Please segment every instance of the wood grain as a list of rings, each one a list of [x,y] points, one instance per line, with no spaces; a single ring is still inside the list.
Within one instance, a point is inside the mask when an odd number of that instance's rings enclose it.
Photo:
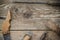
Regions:
[[[60,10],[59,9],[57,9],[58,7],[50,6],[50,5],[46,5],[46,4],[9,4],[4,7],[4,10],[2,10],[2,12],[0,16],[4,16],[7,17],[6,20],[2,20],[2,19],[0,19],[0,27],[2,27],[1,25],[3,25],[3,29],[2,30],[4,32],[4,35],[8,31],[8,28],[9,28],[10,24],[9,24],[9,19],[10,19],[10,12],[9,11],[7,11],[8,8],[6,9],[7,6],[9,6],[11,8],[11,13],[12,13],[12,21],[11,22],[10,36],[11,36],[11,40],[21,40],[24,39],[24,36],[26,34],[32,35],[32,38],[31,38],[32,40],[40,40],[40,37],[43,35],[43,33],[46,31],[49,33],[47,35],[45,40],[59,40],[60,39],[59,36],[57,35],[60,32],[59,30],[60,30],[59,28],[59,26],[56,25],[60,25],[60,21],[59,20],[60,20]],[[4,13],[5,12],[5,10],[7,11],[8,15],[6,16],[6,13]],[[56,32],[53,32],[53,31],[56,31]],[[50,29],[52,29],[51,31]],[[30,15],[28,16],[28,15]],[[3,22],[3,21],[5,21]],[[5,23],[5,22],[7,22]],[[8,27],[6,28],[6,27]],[[51,28],[49,29],[49,28]],[[4,12],[3,11],[4,11]],[[3,24],[2,24],[3,23]],[[1,29],[1,28],[0,28]],[[1,30],[0,30],[1,31]],[[2,32],[1,32],[2,33]],[[3,36],[3,35],[2,36]]]

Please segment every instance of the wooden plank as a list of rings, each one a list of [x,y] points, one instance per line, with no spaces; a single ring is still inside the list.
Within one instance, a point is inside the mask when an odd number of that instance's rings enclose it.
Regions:
[[[19,9],[18,12],[21,11],[22,12],[22,10],[26,10],[27,11],[29,9],[33,11],[33,13],[38,13],[38,14],[41,14],[40,17],[59,17],[60,16],[60,12],[59,9],[57,9],[58,7],[50,6],[45,4],[19,4],[19,3],[18,4],[8,4],[8,5],[7,4],[3,7],[0,8],[0,16],[6,17],[7,14],[7,11],[9,8],[8,7],[12,7],[14,9],[12,10],[14,13],[15,9]],[[24,9],[22,9],[23,7]],[[36,14],[33,14],[36,15]],[[21,6],[23,6],[21,7]],[[3,10],[3,9],[5,9]],[[28,7],[28,8],[27,8]],[[21,8],[21,9],[20,8]]]
[[[4,40],[2,32],[0,30],[0,40]]]
[[[0,19],[0,31],[2,28],[2,24],[4,20]]]
[[[11,7],[12,18],[11,25],[11,30],[49,30],[44,24],[45,21],[50,20],[51,20],[56,23],[56,24],[60,24],[60,22],[58,23],[58,22],[60,19],[60,13],[59,9],[57,9],[59,7],[56,7],[56,10],[53,6],[39,4],[10,4],[5,6],[3,11],[4,11],[2,14],[1,12],[2,16],[1,14],[2,17],[5,16],[5,18],[8,10],[6,9],[8,9],[7,6],[10,7]],[[25,16],[23,16],[25,12],[26,15],[27,12],[27,10],[30,15],[32,12],[32,16],[31,17]],[[3,20],[1,20],[0,25],[2,25]],[[17,11],[16,12],[16,10],[17,10]],[[5,11],[6,11],[7,12],[5,12]],[[26,17],[27,17],[27,18],[26,19]],[[58,19],[59,19],[59,20],[58,21]],[[1,28],[0,27],[0,29],[1,29]]]
[[[24,37],[27,33],[27,35],[31,35],[32,36],[31,40],[38,40],[36,39],[40,40],[40,37],[46,32],[44,31],[11,31],[10,34],[11,40],[20,40],[24,39]],[[56,40],[60,39],[57,34],[51,31],[48,31],[47,36],[46,34],[46,39],[49,39]],[[53,34],[53,35],[52,36],[52,34]]]
[[[31,22],[33,23],[27,22],[23,22],[19,21],[21,22],[14,21],[14,23],[12,20],[11,25],[11,30],[50,30],[44,23],[48,20],[53,20],[53,23],[54,21],[57,25],[60,24],[55,21],[56,20],[59,21],[56,19],[54,20],[55,19],[42,19],[39,21],[35,21],[35,23]],[[59,18],[59,20],[60,20],[60,19]]]
[[[7,14],[7,6],[5,9],[6,4],[2,4],[4,5],[0,5],[0,17],[5,18],[6,18]]]
[[[28,24],[23,23],[25,22],[20,23],[16,21],[14,21],[14,24],[12,20],[13,25],[12,23],[11,25],[11,29],[9,30],[19,30],[17,31],[22,30],[51,30],[49,28],[44,25],[44,21],[48,20],[52,20],[54,22],[58,25],[60,26],[60,19],[58,18],[54,18],[44,19],[42,18],[39,22],[32,24],[28,22],[27,21]],[[4,20],[1,20],[0,18],[0,30],[2,30],[2,24]]]
[[[11,28],[17,30],[41,30],[39,29],[44,30],[49,29],[45,27],[47,26],[44,25],[45,21],[50,20],[54,20],[54,18],[56,18],[60,19],[59,15],[60,17],[60,12],[58,11],[54,8],[50,6],[46,5],[42,5],[38,4],[40,5],[36,4],[25,4],[21,5],[23,4],[19,5],[21,4],[17,4],[13,6],[12,5],[11,12],[12,14],[13,12],[12,17]],[[16,5],[17,5],[17,6],[16,7]],[[19,11],[19,9],[20,9],[20,10]],[[29,16],[28,17],[28,15],[29,15]]]
[[[32,35],[33,37],[34,40],[34,35],[37,35],[41,32],[37,33],[36,31],[33,35],[33,30],[32,32],[30,31],[31,32],[27,31],[13,31],[15,32],[11,32],[11,39],[14,40],[20,40],[24,38],[24,35],[29,34],[27,35]],[[37,36],[35,36],[35,39],[39,37]],[[15,33],[16,35],[14,35]],[[43,32],[42,31],[42,33],[43,33]],[[17,33],[18,34],[16,34],[16,33]],[[12,37],[12,35],[13,35],[13,36]]]
[[[47,3],[59,3],[60,1],[58,0],[8,0],[11,2],[33,2],[40,3],[38,2]]]
[[[45,2],[50,3],[59,3],[60,1],[60,0],[8,0],[4,1],[6,0],[1,0],[0,2],[3,3],[3,2],[6,3],[7,1],[7,3],[11,2],[9,3],[14,2],[44,2],[47,3]]]

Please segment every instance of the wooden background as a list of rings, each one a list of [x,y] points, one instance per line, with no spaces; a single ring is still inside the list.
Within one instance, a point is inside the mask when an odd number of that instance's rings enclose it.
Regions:
[[[1,5],[0,5],[0,17],[3,17],[6,18],[7,12],[10,9],[12,13],[12,21],[11,21],[10,35],[11,37],[10,38],[11,38],[11,40],[22,40],[25,34],[29,34],[29,35],[32,35],[32,40],[40,40],[40,38],[42,34],[47,31],[48,32],[47,37],[46,37],[47,39],[44,40],[59,40],[60,37],[58,37],[58,35],[56,33],[53,32],[45,25],[45,23],[48,25],[47,23],[48,20],[51,20],[56,23],[57,25],[59,25],[60,28],[60,7],[59,6],[58,7],[56,3],[58,3],[58,1],[57,0],[30,0],[28,1],[28,0],[8,0],[8,1],[5,1],[3,0],[1,1]],[[1,30],[2,30],[2,24],[5,19],[0,19],[0,34],[1,36],[0,36],[0,40],[3,40],[3,36]],[[24,14],[28,13],[29,14],[29,16],[24,16]],[[35,4],[32,4],[30,2],[37,2]],[[44,2],[42,4],[39,4],[39,2]],[[14,2],[16,2],[15,4]],[[24,4],[23,2],[25,2]],[[27,1],[28,3],[26,3]],[[29,2],[30,4],[28,4]],[[46,3],[48,3],[47,5]],[[52,35],[52,34],[54,34]],[[20,2],[20,3],[19,3]],[[22,3],[21,2],[22,2]],[[37,4],[38,3],[38,4]],[[55,6],[56,5],[56,6]]]

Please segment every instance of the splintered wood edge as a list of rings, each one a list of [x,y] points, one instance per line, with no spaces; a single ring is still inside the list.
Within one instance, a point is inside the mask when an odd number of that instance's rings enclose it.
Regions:
[[[9,33],[10,24],[11,16],[10,10],[8,10],[8,13],[5,20],[2,25],[2,33],[5,34]]]

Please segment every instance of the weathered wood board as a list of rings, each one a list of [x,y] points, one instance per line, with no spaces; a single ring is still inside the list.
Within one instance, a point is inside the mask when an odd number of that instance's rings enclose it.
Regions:
[[[0,30],[0,40],[4,40],[2,32]]]
[[[45,32],[47,31],[48,32],[46,40],[58,40],[60,39],[56,33],[51,31],[45,24],[49,24],[46,22],[50,20],[55,23],[57,24],[55,25],[59,25],[60,28],[60,12],[59,7],[52,6],[44,4],[20,4],[16,3],[18,4],[7,4],[3,7],[2,11],[0,8],[1,12],[0,10],[0,17],[6,17],[8,9],[12,9],[10,10],[12,14],[11,27],[10,32],[11,40],[22,40],[25,34],[33,35],[32,36],[32,40],[40,40],[41,35]],[[0,19],[0,31],[2,30],[2,24],[4,20],[5,19]],[[2,34],[2,32],[0,32],[0,33]],[[4,9],[4,10],[3,11],[3,9]],[[29,15],[29,16],[28,17],[28,15]],[[52,34],[53,34],[53,35],[52,36]],[[51,38],[52,39],[50,39],[50,38]]]
[[[0,13],[2,17],[6,17],[7,14],[7,12],[9,8],[11,9],[11,13],[12,13],[11,30],[49,30],[48,27],[46,27],[44,24],[45,22],[47,23],[46,21],[51,20],[57,24],[59,24],[59,22],[58,21],[60,20],[60,11],[57,9],[57,6],[55,10],[55,7],[52,6],[49,6],[49,5],[44,5],[44,4],[10,4],[5,6],[3,9],[5,10],[3,10],[3,13]],[[26,16],[24,14],[28,13]],[[0,24],[2,23],[2,20],[0,20],[1,22]],[[27,15],[29,15],[28,17]],[[16,6],[17,5],[17,6]],[[9,7],[9,8],[8,7]],[[11,7],[11,8],[10,7]],[[5,11],[6,11],[6,12]],[[5,12],[5,13],[4,13]]]
[[[2,3],[6,3],[17,2],[31,2],[42,3],[40,2],[45,3],[53,3],[51,4],[56,3],[60,3],[60,0],[5,0],[7,1],[3,0],[0,2]]]
[[[0,31],[2,28],[2,24],[4,20],[1,20],[0,18]]]
[[[44,31],[18,31],[14,31],[14,33],[12,30],[11,35],[11,36],[12,40],[20,40],[23,39],[25,34],[28,34],[30,35],[31,34],[32,34],[32,40],[39,40],[40,38],[38,37],[41,37],[43,35]],[[50,34],[46,37],[51,37],[52,40],[56,40],[59,39],[57,35],[54,33],[50,31],[48,34]],[[16,34],[17,35],[13,36],[12,35]],[[57,39],[55,39],[56,36]],[[31,32],[30,34],[29,34],[29,33],[30,32]],[[53,33],[53,37],[52,35]],[[19,35],[18,36],[18,34],[19,34]],[[17,38],[17,37],[18,37],[19,38]],[[16,38],[16,39],[15,39],[15,38]]]
[[[55,3],[60,0],[8,0],[11,2],[44,2],[47,3],[45,2]]]
[[[10,31],[10,38],[8,39],[15,40],[23,40],[25,35],[27,34],[32,36],[32,38],[30,39],[35,40],[40,40],[40,38],[44,33],[46,31]],[[57,34],[51,31],[48,31],[47,35],[45,36],[47,36],[45,40],[59,40],[60,39],[57,35]],[[52,36],[52,34],[53,34],[53,35]]]

